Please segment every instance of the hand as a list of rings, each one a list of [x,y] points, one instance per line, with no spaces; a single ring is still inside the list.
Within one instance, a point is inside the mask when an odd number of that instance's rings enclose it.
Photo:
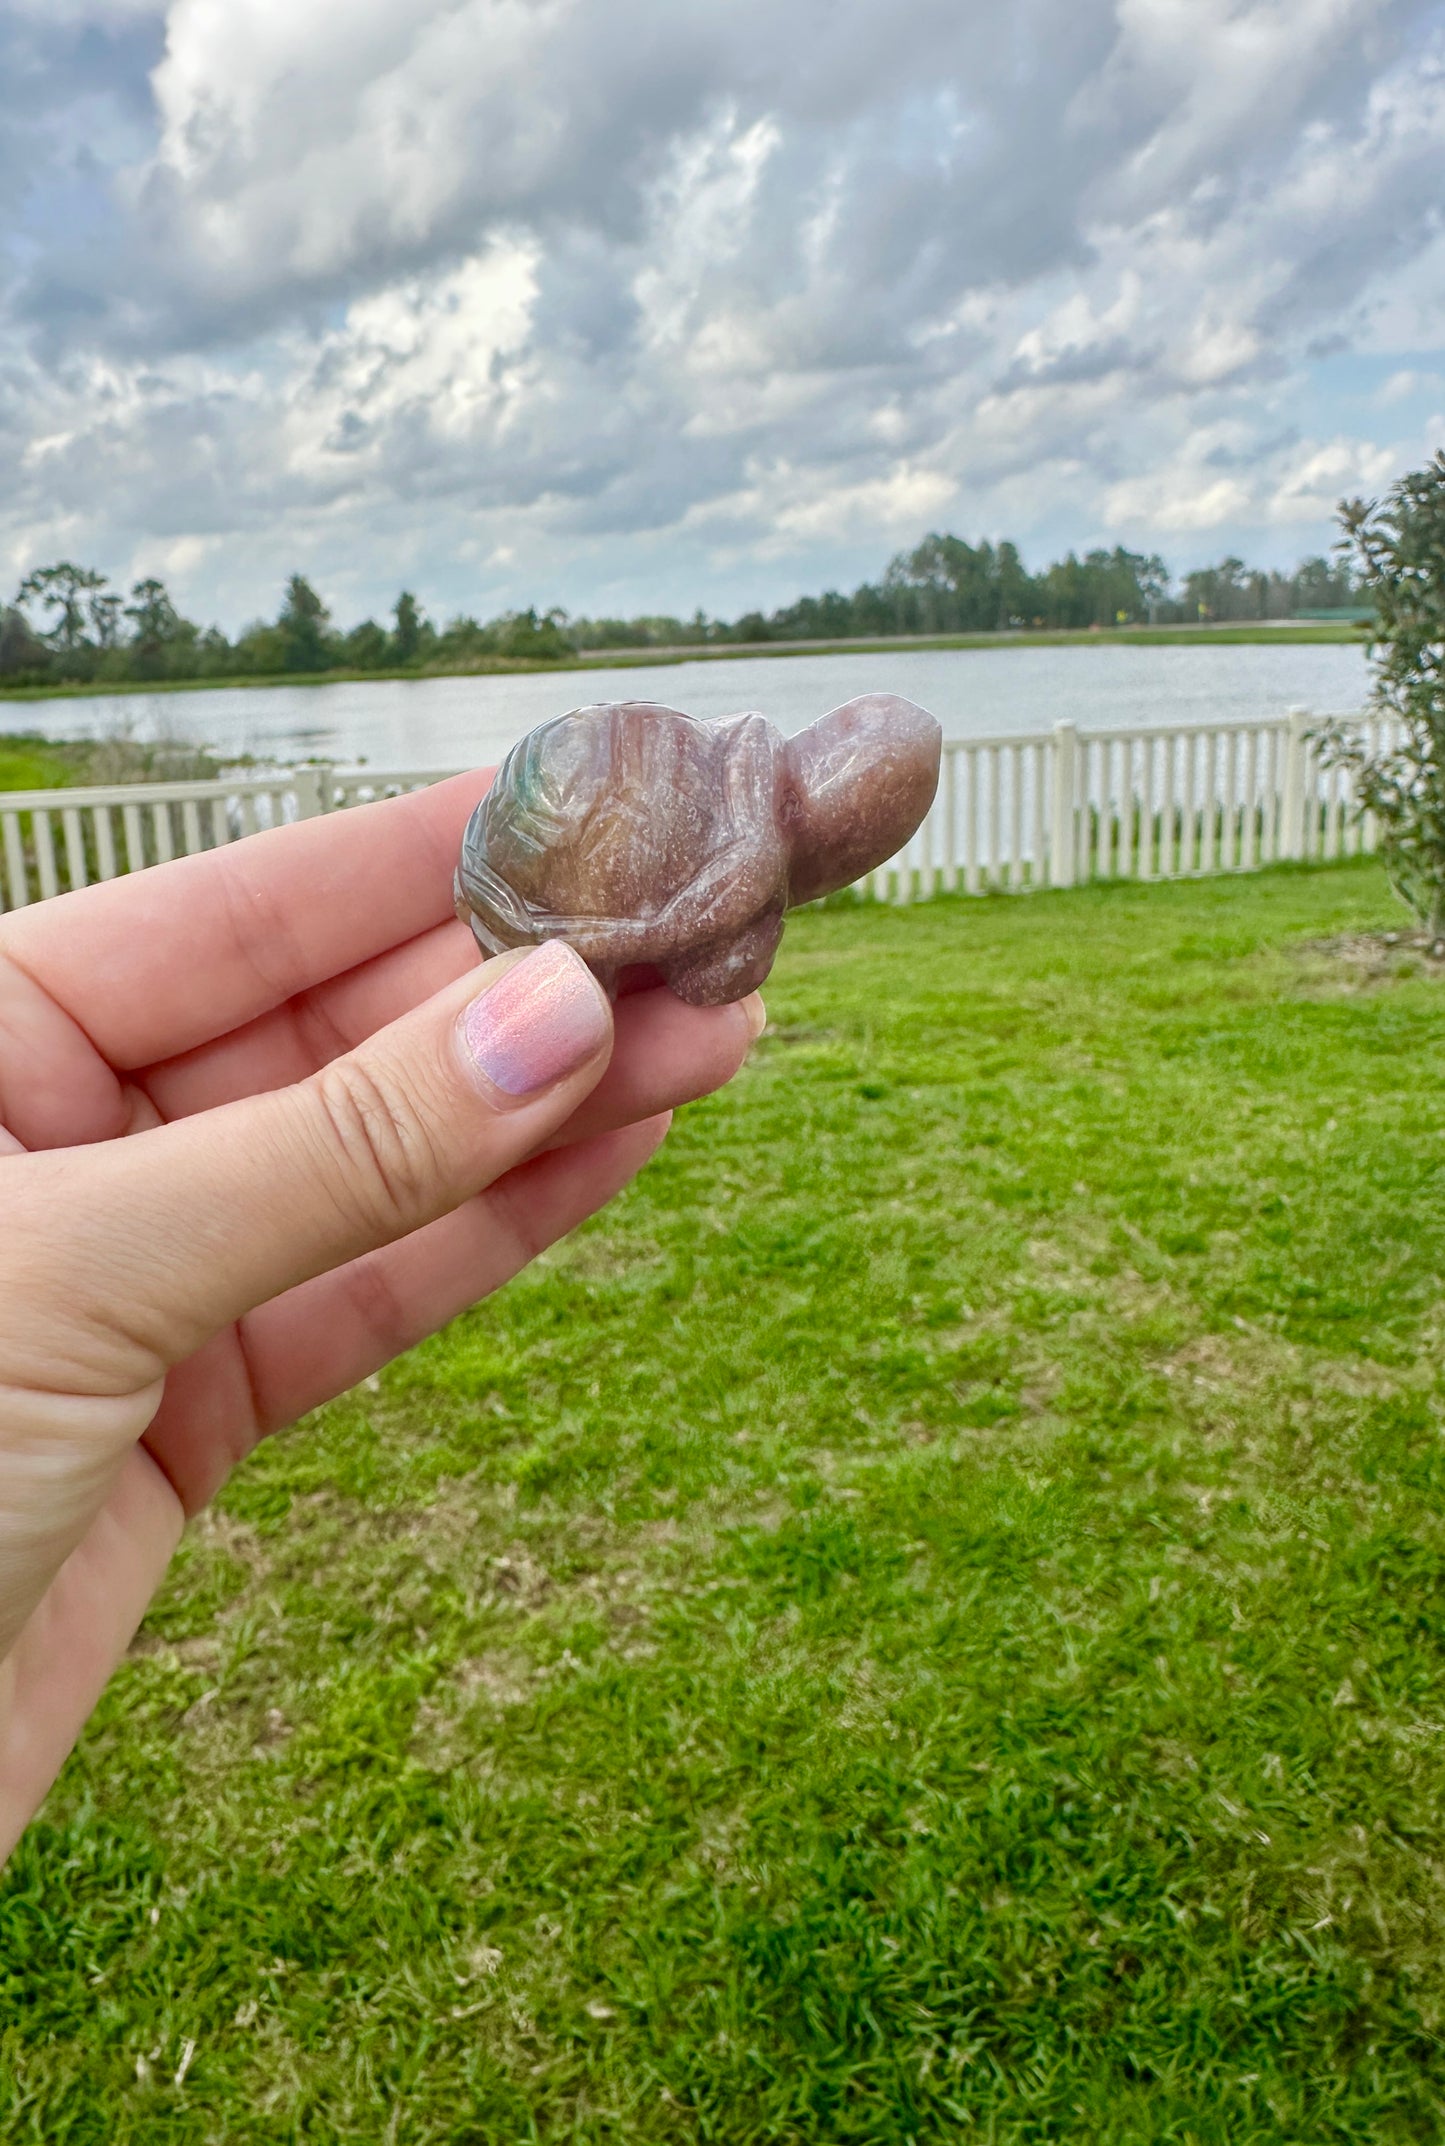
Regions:
[[[654,990],[609,1005],[580,961],[557,945],[478,966],[471,935],[450,916],[451,867],[479,779],[465,776],[410,796],[305,822],[0,919],[0,1847],[2,1857],[45,1792],[162,1577],[184,1523],[262,1437],[356,1382],[503,1282],[622,1187],[656,1149],[672,1106],[718,1087],[735,1072],[762,1020],[760,1003],[698,1010]]]

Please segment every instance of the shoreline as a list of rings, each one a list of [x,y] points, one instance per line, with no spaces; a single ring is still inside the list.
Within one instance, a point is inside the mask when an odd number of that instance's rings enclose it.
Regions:
[[[462,667],[355,669],[155,680],[117,680],[0,687],[0,708],[63,700],[128,697],[295,686],[317,687],[364,682],[426,681],[431,679],[566,673],[604,669],[667,668],[694,661],[713,662],[819,655],[886,654],[892,651],[961,651],[1066,647],[1296,645],[1365,645],[1360,628],[1342,622],[1245,622],[1216,626],[1178,626],[930,635],[589,651],[553,661],[493,658]]]

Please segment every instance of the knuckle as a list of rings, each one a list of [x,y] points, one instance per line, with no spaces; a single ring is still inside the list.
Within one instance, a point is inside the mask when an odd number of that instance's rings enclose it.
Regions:
[[[418,1338],[416,1316],[395,1282],[383,1252],[357,1259],[345,1271],[343,1279],[345,1298],[358,1329],[365,1334],[376,1356],[387,1361],[399,1355]]]
[[[547,1227],[536,1199],[531,1168],[525,1164],[492,1185],[487,1196],[489,1233],[501,1269],[508,1275],[518,1273],[538,1256],[552,1240],[555,1232]]]
[[[323,1069],[313,1079],[314,1093],[341,1200],[363,1222],[391,1235],[413,1228],[437,1209],[444,1172],[421,1112],[386,1077],[354,1060],[343,1060]]]

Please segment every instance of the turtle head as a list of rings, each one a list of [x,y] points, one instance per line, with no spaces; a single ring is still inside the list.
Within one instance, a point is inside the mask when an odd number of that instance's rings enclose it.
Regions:
[[[788,903],[795,905],[846,887],[896,854],[916,831],[933,801],[939,780],[942,734],[936,719],[911,701],[887,694],[869,694],[842,705],[787,742],[781,761],[778,818],[791,848]]]

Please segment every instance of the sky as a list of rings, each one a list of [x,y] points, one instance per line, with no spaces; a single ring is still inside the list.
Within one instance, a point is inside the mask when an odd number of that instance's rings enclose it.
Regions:
[[[1160,551],[1178,572],[1229,553],[1280,567],[1328,546],[1341,495],[1378,492],[1445,442],[1445,0],[527,0],[5,0],[0,9],[0,601],[32,566],[71,557],[125,582],[158,573],[190,615],[228,627],[275,612],[286,573],[307,571],[344,624],[385,611],[407,585],[436,618],[559,602],[575,615],[770,609],[804,591],[853,586],[932,529],[1018,540],[1030,564],[1097,543]]]

